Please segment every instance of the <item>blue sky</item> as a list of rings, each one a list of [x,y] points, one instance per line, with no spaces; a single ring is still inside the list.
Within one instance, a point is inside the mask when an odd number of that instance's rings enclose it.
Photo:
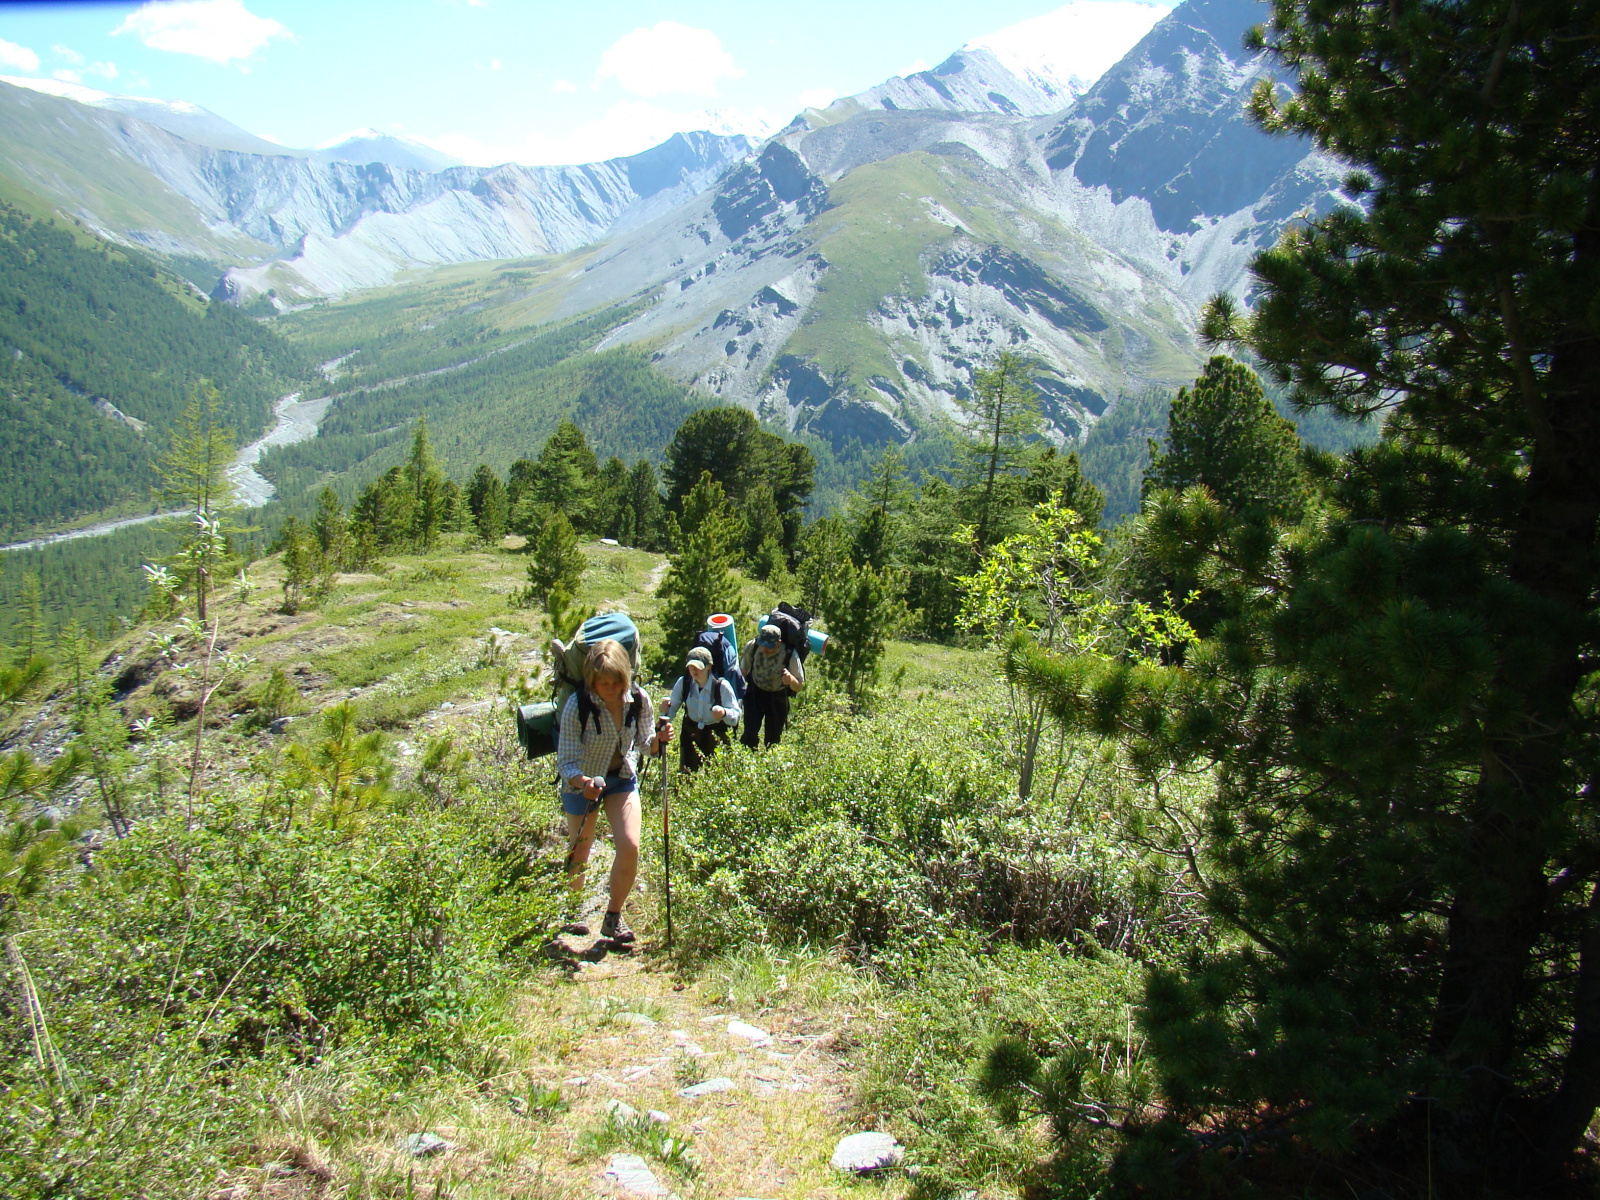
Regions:
[[[706,128],[759,134],[781,125],[802,108],[865,89],[890,76],[931,66],[965,44],[985,40],[1018,62],[1085,78],[1105,69],[1172,5],[1167,0],[1027,0],[808,0],[795,4],[670,3],[657,0],[159,0],[143,4],[6,4],[0,7],[0,74],[62,80],[109,92],[194,102],[257,134],[296,148],[327,145],[362,127],[414,137],[475,163],[586,161],[643,150],[678,129]]]

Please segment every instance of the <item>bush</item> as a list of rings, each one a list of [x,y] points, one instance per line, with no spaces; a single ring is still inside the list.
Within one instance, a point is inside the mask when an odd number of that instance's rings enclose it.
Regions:
[[[452,778],[429,778],[429,795],[378,787],[360,823],[332,822],[313,784],[288,772],[268,771],[198,809],[193,829],[177,817],[146,820],[96,854],[93,870],[30,905],[18,947],[49,1030],[41,1043],[22,1020],[0,1022],[0,1191],[15,1197],[177,1195],[203,1191],[227,1146],[251,1125],[286,1066],[313,1068],[330,1056],[359,1058],[372,1070],[401,1081],[425,1068],[478,1074],[515,967],[560,911],[560,862],[547,807],[527,797],[505,748],[484,744],[464,760],[430,752],[429,761],[454,765]]]
[[[1070,821],[1067,812],[1018,807],[1008,792],[1004,748],[991,742],[983,716],[941,700],[923,699],[894,713],[853,720],[811,709],[773,750],[754,753],[732,746],[690,780],[675,804],[675,921],[684,945],[692,954],[711,955],[742,941],[837,946],[854,958],[890,965],[929,950],[963,929],[1024,944],[1090,942],[1131,951],[1150,950],[1187,923],[1174,901],[1144,883],[1140,856],[1111,837],[1108,820]]]

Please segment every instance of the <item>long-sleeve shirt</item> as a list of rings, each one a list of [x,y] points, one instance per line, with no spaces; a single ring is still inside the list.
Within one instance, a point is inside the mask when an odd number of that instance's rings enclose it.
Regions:
[[[563,707],[559,721],[557,747],[557,769],[564,786],[577,775],[596,777],[612,773],[612,763],[621,757],[620,774],[637,777],[637,755],[654,734],[655,717],[652,702],[642,688],[636,688],[636,695],[641,698],[637,722],[626,722],[627,713],[633,702],[633,696],[624,696],[624,728],[619,731],[604,701],[592,693],[589,698],[592,708],[585,731],[580,732],[579,695],[575,692]]]
[[[682,708],[690,719],[702,726],[715,725],[720,720],[710,711],[715,704],[725,708],[726,714],[720,721],[728,726],[736,725],[741,717],[741,709],[730,682],[713,674],[709,675],[705,687],[698,686],[687,672],[676,681],[664,712],[670,718]]]

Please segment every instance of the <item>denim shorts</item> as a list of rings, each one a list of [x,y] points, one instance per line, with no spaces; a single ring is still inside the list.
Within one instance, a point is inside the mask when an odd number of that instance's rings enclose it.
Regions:
[[[635,790],[637,785],[636,776],[617,773],[606,775],[602,793],[598,799],[591,801],[580,792],[565,791],[561,792],[561,804],[563,812],[569,815],[585,816],[598,810],[606,797],[615,794],[626,794]]]

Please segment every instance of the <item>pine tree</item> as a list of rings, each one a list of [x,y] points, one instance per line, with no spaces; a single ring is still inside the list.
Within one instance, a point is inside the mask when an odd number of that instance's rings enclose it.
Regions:
[[[881,570],[899,561],[906,534],[906,518],[914,499],[914,490],[907,478],[904,457],[896,446],[888,445],[871,476],[860,484],[847,501],[847,509],[854,561]]]
[[[479,465],[467,489],[467,501],[472,517],[474,529],[480,541],[489,546],[497,546],[506,532],[507,509],[507,494],[505,486],[488,465]]]
[[[623,544],[651,550],[662,550],[665,544],[665,510],[661,496],[658,478],[653,465],[647,460],[641,459],[633,467],[626,482],[622,504],[628,531],[627,537],[619,530],[617,537]]]
[[[290,516],[284,525],[277,540],[277,545],[282,554],[284,603],[281,611],[291,615],[297,613],[305,603],[314,585],[321,565],[315,539],[296,517]]]
[[[665,667],[678,662],[712,613],[740,611],[743,591],[729,569],[736,549],[741,524],[730,508],[722,487],[707,472],[685,499],[684,510],[695,522],[678,532],[667,572],[657,592],[663,602],[660,618],[664,636],[657,656]]]
[[[530,546],[531,558],[527,569],[528,587],[525,595],[528,602],[547,607],[552,590],[560,585],[568,596],[575,595],[588,565],[587,559],[579,547],[576,533],[571,522],[563,512],[546,510]]]
[[[448,520],[450,503],[444,487],[445,480],[433,456],[427,430],[426,416],[418,418],[407,460],[401,471],[400,484],[404,491],[410,515],[409,542],[416,549],[426,551],[434,547]]]
[[[1178,668],[1118,667],[1019,651],[1010,667],[1063,721],[1124,738],[1146,768],[1215,766],[1217,790],[1189,834],[1169,833],[1225,938],[1150,976],[1143,1018],[1168,1115],[1129,1133],[1123,1176],[1142,1187],[1163,1167],[1187,1163],[1228,1192],[1227,1172],[1249,1173],[1253,1158],[1220,1151],[1270,1131],[1284,1146],[1382,1171],[1389,1191],[1458,1196],[1555,1194],[1600,1104],[1600,830],[1593,816],[1600,755],[1594,724],[1595,598],[1600,592],[1600,169],[1600,69],[1592,7],[1545,3],[1274,4],[1271,32],[1257,35],[1299,82],[1291,96],[1264,80],[1252,108],[1267,128],[1311,137],[1336,160],[1353,165],[1345,191],[1361,199],[1297,228],[1253,263],[1255,314],[1214,300],[1203,329],[1216,342],[1245,341],[1300,405],[1387,415],[1383,441],[1322,466],[1325,512],[1299,526],[1251,519],[1192,489],[1152,513],[1161,543],[1211,571],[1230,597],[1229,612]]]
[[[846,557],[841,560],[835,574],[822,589],[820,611],[831,641],[827,653],[820,661],[824,675],[841,683],[854,706],[863,704],[877,688],[888,641],[898,633],[907,615],[902,599],[903,581],[891,568],[877,569],[870,564],[856,565]]]
[[[1244,365],[1221,355],[1210,358],[1192,391],[1183,387],[1171,404],[1166,450],[1154,452],[1145,477],[1145,494],[1158,489],[1178,490],[1204,484],[1228,511],[1236,513],[1260,504],[1271,516],[1297,520],[1307,499],[1307,482],[1300,460],[1301,445],[1293,424],[1278,414],[1268,400],[1255,373]]]
[[[348,521],[336,493],[329,487],[324,487],[318,498],[318,507],[312,526],[320,554],[330,571],[338,571],[346,566],[349,537]]]

